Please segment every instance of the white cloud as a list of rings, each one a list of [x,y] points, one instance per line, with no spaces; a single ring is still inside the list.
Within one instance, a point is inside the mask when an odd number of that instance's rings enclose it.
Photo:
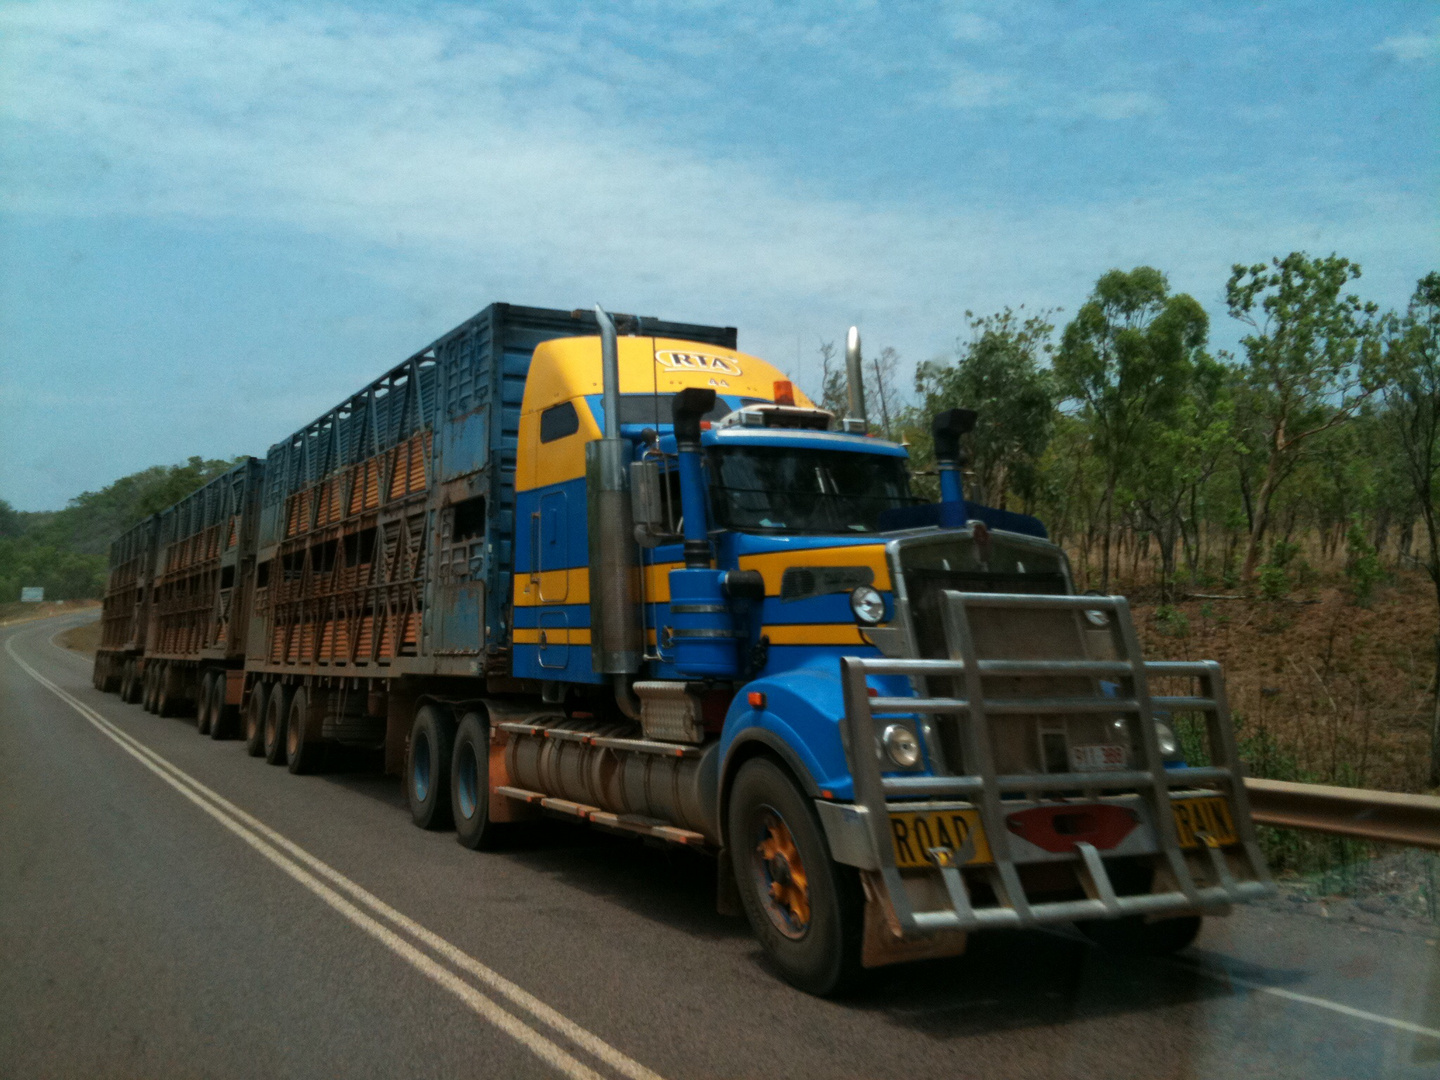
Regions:
[[[1123,120],[1159,114],[1163,109],[1162,101],[1150,94],[1138,91],[1126,91],[1082,95],[1076,103],[1077,111],[1090,114],[1104,120]]]
[[[14,210],[60,215],[154,215],[289,228],[387,252],[357,260],[356,269],[411,290],[429,290],[448,311],[498,299],[566,303],[599,299],[623,308],[740,325],[747,345],[789,361],[796,338],[835,337],[852,318],[865,322],[868,342],[897,345],[912,362],[947,347],[962,312],[1018,303],[1074,306],[1105,267],[1154,263],[1213,309],[1229,264],[1306,246],[1372,258],[1382,252],[1400,267],[1434,217],[1423,199],[1381,201],[1361,184],[1330,184],[1318,172],[1310,190],[1278,190],[1269,178],[1176,178],[1164,193],[1103,203],[1058,190],[1052,201],[975,202],[958,189],[950,199],[847,198],[811,190],[770,160],[740,153],[699,153],[658,126],[625,116],[615,87],[621,78],[698,94],[699,74],[648,65],[616,45],[561,29],[496,29],[489,16],[448,10],[423,18],[365,15],[329,7],[257,15],[252,9],[95,5],[9,7],[0,16],[8,85],[0,100],[0,191]],[[1164,104],[1141,90],[1078,93],[1063,106],[1065,115],[1120,121],[1157,114]],[[1016,91],[1009,76],[960,66],[945,84],[953,106],[981,107]],[[1317,225],[1304,208],[1321,204],[1342,210]]]
[[[965,65],[958,65],[948,73],[948,83],[933,99],[936,104],[955,109],[968,109],[983,108],[1000,104],[1006,100],[1012,81],[1010,76],[985,72]]]
[[[1415,62],[1440,57],[1440,23],[1436,28],[1432,28],[1428,33],[1412,33],[1388,38],[1376,47],[1376,51],[1387,52],[1401,62]]]

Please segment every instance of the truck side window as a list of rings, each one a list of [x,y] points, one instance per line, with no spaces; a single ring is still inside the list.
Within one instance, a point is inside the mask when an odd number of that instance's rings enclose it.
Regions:
[[[578,415],[572,402],[567,401],[542,411],[540,419],[540,442],[548,443],[573,434],[578,431],[579,426]]]

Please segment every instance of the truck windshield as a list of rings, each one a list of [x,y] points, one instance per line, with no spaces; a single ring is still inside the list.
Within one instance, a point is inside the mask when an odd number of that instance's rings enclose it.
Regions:
[[[874,532],[881,512],[921,501],[910,495],[904,458],[861,452],[750,446],[711,449],[709,463],[715,524],[722,528],[800,533]]]

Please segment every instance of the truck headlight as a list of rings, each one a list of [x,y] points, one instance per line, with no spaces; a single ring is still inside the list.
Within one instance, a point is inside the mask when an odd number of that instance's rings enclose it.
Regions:
[[[1155,728],[1158,745],[1162,758],[1167,759],[1174,759],[1180,757],[1181,749],[1179,740],[1173,729],[1166,723],[1159,721],[1155,721]]]
[[[880,592],[870,585],[862,585],[853,590],[850,597],[850,604],[856,621],[864,625],[871,626],[877,625],[883,621],[885,613],[885,604]]]
[[[913,731],[903,724],[891,724],[885,728],[881,740],[884,749],[894,763],[903,768],[911,768],[920,762],[921,754],[919,742]]]

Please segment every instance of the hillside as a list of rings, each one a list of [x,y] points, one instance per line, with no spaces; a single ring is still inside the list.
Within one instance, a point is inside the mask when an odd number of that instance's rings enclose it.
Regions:
[[[49,600],[98,598],[104,590],[108,548],[115,538],[146,517],[169,506],[232,466],[233,462],[192,457],[184,464],[152,467],[119,479],[98,492],[86,492],[72,499],[66,508],[57,512],[19,512],[0,499],[0,603],[17,600],[22,586],[43,586]]]

